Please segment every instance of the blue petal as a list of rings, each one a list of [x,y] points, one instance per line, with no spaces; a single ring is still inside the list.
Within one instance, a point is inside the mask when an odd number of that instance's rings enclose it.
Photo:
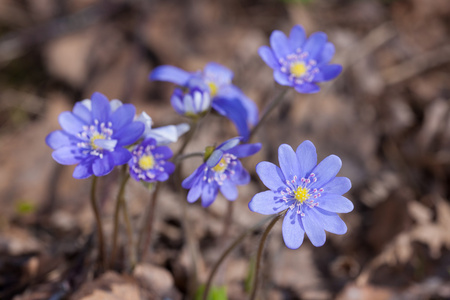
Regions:
[[[191,188],[198,178],[202,178],[203,175],[202,174],[206,164],[203,164],[198,168],[189,176],[185,179],[183,180],[182,185],[183,188],[187,189]]]
[[[311,184],[310,188],[319,188],[327,183],[336,176],[342,166],[342,162],[338,156],[334,155],[330,155],[317,165],[312,171],[317,179],[317,181]]]
[[[278,191],[281,189],[285,189],[285,181],[284,176],[280,168],[274,164],[269,162],[264,161],[259,163],[258,163],[256,167],[256,171],[264,185],[268,188],[273,191]]]
[[[124,104],[115,110],[110,117],[109,120],[112,124],[112,127],[113,131],[119,130],[120,129],[126,125],[132,122],[135,116],[136,112],[134,105],[130,104]]]
[[[74,146],[64,146],[66,147],[61,147],[52,152],[52,157],[59,163],[65,165],[70,165],[79,163],[83,158],[80,153],[78,147]]]
[[[73,174],[73,177],[77,179],[82,179],[90,177],[92,174],[93,176],[92,163],[92,159],[88,159],[88,160],[83,161],[75,167]]]
[[[222,143],[218,146],[217,145],[216,150],[220,150],[224,152],[228,152],[228,150],[232,149],[232,148],[237,146],[241,141],[241,137],[234,137]]]
[[[287,38],[283,32],[276,30],[274,31],[273,31],[270,37],[270,43],[274,53],[277,60],[283,59],[288,55],[290,54],[289,43],[288,39]]]
[[[107,97],[102,94],[98,92],[96,92],[91,96],[92,104],[92,118],[94,121],[97,120],[101,123],[104,122],[105,124],[108,120],[108,119],[111,109],[109,102]]]
[[[295,25],[291,30],[289,38],[289,42],[290,48],[292,53],[294,53],[300,48],[301,50],[306,39],[306,35],[304,30],[302,26],[298,25]]]
[[[141,122],[133,122],[133,123],[126,125],[116,132],[113,133],[112,138],[118,140],[117,146],[126,146],[131,144],[137,141],[142,135],[145,129],[145,125]]]
[[[201,180],[197,180],[197,181],[191,188],[188,193],[187,197],[187,201],[190,203],[192,203],[198,200],[198,199],[201,195],[203,187],[202,181]],[[198,179],[197,177],[196,179]]]
[[[342,196],[333,194],[326,194],[316,199],[318,200],[315,200],[319,203],[318,207],[322,209],[330,212],[339,213],[347,213],[352,211],[354,207],[352,202],[346,198]]]
[[[203,207],[207,207],[211,205],[213,203],[217,196],[218,191],[218,187],[213,183],[209,184],[204,184],[202,192],[202,205]]]
[[[295,176],[299,177],[299,171],[300,169],[298,160],[296,155],[292,148],[288,145],[287,144],[283,144],[279,147],[278,152],[278,154],[279,164],[284,176],[286,180],[292,180]]]
[[[258,50],[258,52],[260,56],[267,65],[273,69],[275,69],[279,68],[279,64],[271,48],[267,46],[261,46]]]
[[[121,165],[125,164],[130,160],[132,156],[130,152],[126,149],[121,147],[117,147],[112,153],[111,151],[112,158],[113,156],[114,165]]]
[[[315,75],[313,80],[316,82],[328,81],[337,77],[342,71],[342,65],[333,64],[331,65],[326,65],[319,67],[319,72]]]
[[[223,156],[223,151],[217,149],[213,151],[211,155],[206,162],[206,165],[211,168],[216,166],[219,163]]]
[[[253,125],[257,123],[259,119],[258,116],[259,113],[256,104],[249,98],[237,87],[233,85],[229,85],[220,88],[218,92],[216,97],[219,97],[229,99],[235,99],[241,102],[245,109],[247,114],[247,122]]]
[[[162,159],[166,160],[170,159],[173,155],[173,153],[171,149],[169,147],[165,146],[159,146],[152,150],[152,153],[159,156],[158,159]]]
[[[171,82],[181,86],[184,86],[189,80],[192,75],[192,74],[188,72],[173,66],[168,65],[164,65],[158,67],[153,70],[149,76],[150,81],[151,80],[155,80]]]
[[[323,210],[319,208],[314,208],[316,209],[312,209],[307,213],[314,215],[314,217],[319,223],[323,225],[323,229],[327,231],[332,233],[341,235],[346,233],[347,231],[347,226],[337,214]]]
[[[310,214],[310,210],[306,211],[304,217],[302,217],[302,222],[306,233],[312,244],[317,247],[324,245],[326,239],[326,235],[322,224],[319,223],[316,219],[314,214]]]
[[[309,174],[316,165],[317,163],[317,156],[316,149],[314,145],[311,141],[307,140],[306,140],[299,145],[296,150],[296,155],[299,162],[300,171],[299,173],[299,177],[301,178],[306,176],[306,174]]]
[[[226,152],[233,155],[234,155],[239,158],[250,156],[256,153],[261,149],[262,145],[259,143],[255,143],[253,144],[249,144],[239,145],[235,147],[228,151]]]
[[[103,158],[98,158],[94,160],[92,166],[92,170],[95,176],[102,176],[106,175],[112,171],[114,167],[114,162],[113,158],[111,154],[107,152],[103,152]]]
[[[320,91],[320,87],[315,84],[311,83],[302,83],[304,84],[296,85],[295,86],[295,90],[300,93],[308,94],[315,93],[319,91]]]
[[[320,64],[326,64],[330,62],[335,53],[335,47],[332,43],[328,42],[327,42],[324,47],[321,54],[317,60],[317,63]]]
[[[50,133],[46,138],[46,143],[50,148],[55,149],[65,146],[68,146],[74,143],[72,137],[68,135],[63,131],[62,130],[58,130]]]
[[[335,177],[335,178],[331,180],[321,188],[325,189],[323,193],[327,193],[334,194],[342,195],[349,191],[351,187],[351,182],[348,178],[344,177]]]
[[[212,106],[219,114],[223,115],[232,121],[235,125],[240,136],[242,136],[244,140],[248,140],[250,132],[247,123],[247,113],[244,107],[241,102],[235,99],[234,100],[219,98],[215,97],[217,98],[212,102]]]
[[[321,32],[316,32],[311,35],[306,42],[303,51],[308,53],[309,54],[308,59],[315,59],[317,60],[320,56],[323,49],[327,41],[327,36],[325,33]]]
[[[292,86],[292,83],[289,81],[288,76],[288,75],[284,73],[277,69],[273,72],[274,80],[279,84],[285,86]]]
[[[297,213],[296,209],[289,209],[286,214],[283,221],[282,228],[282,233],[283,239],[287,247],[291,249],[295,249],[299,248],[302,244],[304,239],[304,234],[305,232],[300,221],[301,219]]]
[[[237,164],[234,169],[235,173],[234,174],[230,176],[230,178],[235,184],[240,185],[244,185],[249,183],[250,181],[250,175],[242,165],[240,161],[237,161]]]
[[[272,191],[266,191],[255,194],[249,203],[248,206],[251,211],[262,214],[267,215],[278,213],[288,208],[288,204],[281,198],[280,194],[276,193]]]
[[[230,180],[225,180],[221,186],[220,189],[221,193],[223,194],[226,199],[232,201],[237,199],[238,195],[238,191],[236,185]]]
[[[227,84],[231,83],[233,76],[233,72],[229,69],[219,64],[214,62],[210,62],[205,66],[204,70],[205,76],[206,74],[206,79],[210,79],[210,76],[216,79],[214,82],[217,80],[219,84]]]
[[[64,131],[65,131],[71,135],[75,136],[83,130],[82,127],[88,125],[72,113],[70,112],[63,112],[59,115],[58,119],[59,123]]]
[[[77,102],[74,106],[74,107],[72,111],[74,115],[75,115],[82,120],[87,124],[90,124],[91,122],[91,111],[84,105],[80,102]]]
[[[169,175],[173,173],[175,169],[175,164],[172,163],[167,161],[163,166],[164,170],[164,172],[168,174]]]
[[[180,88],[176,88],[173,93],[170,100],[171,102],[171,104],[174,109],[178,114],[183,115],[185,114],[185,107],[184,107],[182,99],[183,99],[183,93]]]

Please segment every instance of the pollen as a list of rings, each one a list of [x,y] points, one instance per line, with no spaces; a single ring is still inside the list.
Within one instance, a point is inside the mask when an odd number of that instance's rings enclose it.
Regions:
[[[290,68],[290,73],[296,77],[300,77],[302,76],[306,73],[307,69],[304,63],[305,62],[298,61],[296,62],[291,63]]]
[[[213,82],[209,82],[208,85],[210,90],[210,94],[212,98],[213,97],[217,95],[218,89],[217,85]]]
[[[100,133],[95,133],[90,139],[90,144],[92,148],[93,149],[95,150],[102,149],[102,148],[96,145],[95,142],[95,141],[100,139],[104,139],[107,137],[104,134]]]
[[[143,155],[139,160],[138,162],[139,166],[142,170],[148,170],[153,168],[155,164],[155,160],[153,156],[151,155]]]
[[[307,200],[311,197],[311,194],[309,194],[309,189],[302,187],[298,187],[296,191],[295,192],[295,199],[301,203],[302,203]]]
[[[216,172],[221,173],[225,171],[228,166],[228,164],[224,158],[222,158],[218,164],[214,167],[211,169],[214,170]]]

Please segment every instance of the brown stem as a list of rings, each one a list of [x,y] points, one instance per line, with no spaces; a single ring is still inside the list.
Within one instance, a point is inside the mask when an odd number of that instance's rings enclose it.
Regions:
[[[97,181],[98,177],[97,176],[93,176],[91,188],[91,192],[90,196],[91,204],[94,214],[96,223],[98,240],[99,262],[102,271],[105,270],[106,266],[106,260],[104,242],[103,230],[100,213],[96,202],[96,195]]]
[[[153,228],[154,219],[156,206],[161,184],[157,182],[155,183],[156,187],[151,197],[150,203],[147,209],[143,224],[140,233],[138,243],[142,248],[140,257],[139,261],[144,261],[146,257],[151,240]]]

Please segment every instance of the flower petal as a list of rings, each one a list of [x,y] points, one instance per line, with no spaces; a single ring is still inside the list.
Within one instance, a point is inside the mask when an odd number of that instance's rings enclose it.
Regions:
[[[126,146],[131,144],[137,141],[142,135],[145,129],[145,125],[141,122],[132,122],[132,123],[125,126],[116,132],[113,133],[112,138],[118,140],[117,146]]]
[[[212,107],[220,114],[226,117],[234,123],[240,136],[242,136],[244,140],[248,140],[250,132],[247,122],[247,112],[241,102],[237,99],[228,99],[216,97],[212,103]]]
[[[107,97],[99,92],[95,92],[91,97],[92,111],[92,118],[94,121],[97,120],[101,123],[103,122],[106,123],[110,114],[111,108]]]
[[[312,214],[313,214],[315,219],[322,225],[323,229],[327,231],[332,233],[341,235],[346,233],[347,231],[347,227],[343,220],[335,213],[330,212],[323,210],[319,208],[314,208],[316,209],[312,209],[307,213]]]
[[[179,68],[172,66],[168,65],[164,65],[156,68],[150,73],[149,78],[151,80],[165,81],[174,83],[178,85],[184,86],[189,80],[192,75],[192,74]]]
[[[295,249],[299,248],[302,244],[304,239],[304,234],[305,232],[300,221],[300,217],[295,209],[289,209],[286,214],[283,221],[282,228],[282,233],[283,239],[287,247],[291,249]]]
[[[306,174],[309,174],[316,165],[317,163],[317,156],[316,149],[314,145],[311,141],[307,140],[306,140],[299,145],[296,150],[296,155],[299,162],[299,171],[300,169],[299,176],[301,178],[306,177]]]
[[[273,72],[274,80],[279,84],[285,86],[292,86],[292,83],[289,81],[288,76],[288,75],[284,73],[277,69]]]
[[[334,155],[330,155],[322,161],[313,169],[311,173],[314,173],[317,180],[311,184],[310,188],[319,188],[327,183],[336,176],[340,169],[342,165],[342,161],[338,156]]]
[[[279,194],[272,191],[266,191],[255,194],[251,200],[248,205],[249,209],[254,212],[266,215],[276,214],[288,208],[288,205],[282,198]]]
[[[276,31],[273,31],[270,37],[270,41],[271,47],[274,53],[277,60],[283,59],[288,55],[290,54],[289,43],[288,39],[284,33],[278,30],[274,30]]]
[[[98,158],[94,160],[92,166],[92,170],[95,176],[102,176],[106,175],[112,171],[114,167],[114,163],[113,156],[109,153],[104,151],[103,158]]]
[[[220,185],[220,190],[226,199],[232,201],[237,199],[238,195],[238,190],[235,184],[230,180],[225,180],[221,186]]]
[[[235,147],[228,151],[226,152],[233,155],[234,155],[239,158],[246,157],[250,156],[256,153],[260,150],[262,146],[261,143],[255,143],[253,144],[249,144],[239,145]]]
[[[64,131],[68,132],[67,133],[76,137],[78,133],[79,133],[83,130],[82,127],[88,125],[78,117],[73,114],[73,113],[67,111],[61,113],[58,118],[59,123]]]
[[[275,69],[279,68],[279,64],[271,48],[267,46],[261,46],[258,50],[258,52],[263,61],[270,67],[273,69]]]
[[[315,215],[314,214],[310,214],[310,210],[312,210],[313,209],[308,209],[305,213],[305,217],[302,217],[302,222],[306,233],[312,244],[317,247],[323,246],[326,240],[326,235],[324,230],[322,226],[315,217]]]
[[[230,84],[232,80],[233,76],[233,72],[229,69],[219,64],[214,62],[211,62],[206,65],[204,69],[205,79],[210,80],[214,77],[214,82],[220,84],[218,85],[226,84]]]
[[[219,163],[223,156],[223,151],[219,149],[215,149],[217,150],[214,150],[206,162],[206,164],[209,168],[213,168],[214,167]]]
[[[319,203],[318,207],[322,209],[330,212],[339,213],[346,213],[351,212],[354,208],[354,206],[352,202],[346,198],[342,196],[333,194],[326,194],[316,199],[318,200],[315,200]]]
[[[79,102],[75,103],[73,110],[72,109],[73,114],[82,120],[87,124],[91,123],[91,112],[82,102]]]
[[[306,42],[303,50],[309,54],[308,58],[311,59],[315,59],[317,60],[320,56],[321,52],[323,49],[327,41],[327,36],[325,33],[321,32],[315,32],[310,36]]]
[[[73,174],[73,177],[77,179],[82,179],[90,177],[92,174],[93,176],[92,163],[92,159],[88,159],[88,160],[83,161],[75,167]]]
[[[308,94],[315,93],[319,91],[320,91],[320,87],[317,85],[313,83],[302,83],[304,84],[296,85],[295,86],[295,90],[300,93]]]
[[[326,65],[319,67],[319,71],[314,77],[314,81],[317,82],[328,81],[337,77],[342,71],[342,66],[337,64],[334,64],[330,65]]]
[[[302,26],[298,25],[295,25],[291,30],[289,37],[289,42],[290,48],[292,53],[296,53],[297,49],[302,48],[306,40],[306,35],[304,30]]]
[[[202,173],[206,165],[207,164],[203,164],[198,168],[190,175],[185,179],[183,180],[182,185],[183,188],[187,189],[191,188],[198,178],[202,178]]]
[[[113,158],[114,164],[116,166],[125,164],[130,160],[132,156],[130,152],[126,149],[121,147],[117,147],[111,154]]]
[[[326,64],[330,62],[335,53],[335,47],[332,43],[328,42],[327,42],[324,47],[321,54],[317,60],[317,63],[320,64]]]
[[[79,163],[84,157],[83,157],[79,151],[79,148],[75,146],[66,146],[58,148],[54,152],[53,150],[52,156],[54,160],[61,164],[66,165],[70,165]]]
[[[325,191],[322,193],[326,193],[342,195],[349,191],[351,187],[351,182],[348,178],[344,177],[335,177],[322,187]]]
[[[202,192],[202,205],[203,207],[207,207],[211,205],[213,203],[217,196],[218,190],[218,188],[214,182],[210,184],[204,184]]]
[[[46,138],[46,143],[50,148],[55,149],[65,146],[70,146],[68,145],[74,144],[73,138],[63,131],[62,130],[58,130],[50,133]]]
[[[283,144],[279,147],[278,152],[278,154],[279,164],[282,171],[285,179],[288,180],[292,180],[296,175],[298,178],[300,168],[298,160],[296,155],[292,148],[288,145],[287,144]]]
[[[266,161],[261,161],[263,162],[258,163],[256,167],[256,171],[264,185],[268,188],[273,191],[277,191],[285,189],[285,179],[283,174],[280,168],[274,164]]]
[[[135,116],[136,112],[134,105],[130,104],[125,104],[123,105],[118,107],[110,117],[109,120],[112,124],[112,127],[113,131],[119,130],[126,125],[132,122]]]
[[[188,193],[187,197],[187,201],[190,203],[192,203],[198,200],[198,199],[201,195],[202,194],[203,184],[201,180],[198,179],[200,178],[194,178],[198,181],[193,184]]]

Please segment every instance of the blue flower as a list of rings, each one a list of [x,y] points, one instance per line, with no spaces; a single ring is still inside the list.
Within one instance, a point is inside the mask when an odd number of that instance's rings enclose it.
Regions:
[[[263,46],[259,48],[259,54],[266,64],[274,70],[273,74],[275,81],[281,85],[294,87],[299,93],[314,93],[320,90],[319,86],[315,83],[331,80],[338,76],[342,70],[342,66],[335,64],[329,64],[335,52],[334,44],[327,42],[327,35],[322,32],[313,33],[307,40],[304,29],[299,24],[292,28],[288,39],[283,32],[277,30],[272,33],[270,37],[271,48],[267,46]]]
[[[238,158],[246,157],[254,154],[262,148],[260,143],[239,145],[241,138],[233,138],[223,143],[214,149],[208,147],[205,156],[207,161],[182,182],[182,187],[189,190],[187,197],[188,202],[193,203],[201,196],[203,208],[212,204],[220,190],[227,200],[234,201],[238,195],[237,185],[241,185],[248,184],[250,180],[250,176],[244,168]]]
[[[202,116],[206,114],[211,107],[211,103],[209,87],[204,83],[204,81],[196,77],[194,77],[188,82],[186,92],[179,88],[176,88],[171,98],[171,103],[176,112],[182,115],[193,118],[197,118]]]
[[[235,125],[240,135],[243,137],[244,141],[248,139],[250,131],[249,127],[258,123],[258,109],[254,102],[246,96],[239,88],[232,84],[233,72],[227,68],[217,63],[211,62],[206,65],[203,71],[191,73],[172,66],[165,65],[155,68],[149,76],[150,80],[158,80],[171,82],[183,87],[188,88],[191,81],[196,78],[202,81],[208,86],[212,103],[211,106],[215,111],[231,120]]]
[[[66,165],[78,164],[73,173],[73,177],[79,179],[86,178],[92,175],[101,176],[110,173],[115,166],[126,164],[131,157],[131,153],[124,147],[136,142],[141,136],[144,130],[144,124],[140,122],[134,122],[135,108],[132,104],[116,105],[114,101],[109,102],[107,98],[100,93],[94,93],[90,100],[86,100],[76,103],[71,113],[67,111],[59,114],[59,122],[62,128],[49,134],[46,138],[46,143],[54,150],[52,156],[58,163]]]
[[[317,165],[317,156],[315,146],[308,140],[298,146],[296,152],[289,146],[284,144],[279,147],[278,152],[280,167],[268,162],[260,162],[255,169],[264,185],[271,190],[256,194],[249,203],[249,210],[266,215],[287,211],[282,226],[282,234],[287,247],[293,249],[300,247],[303,241],[305,232],[314,246],[323,246],[326,238],[324,230],[337,234],[344,234],[348,230],[345,224],[336,213],[347,213],[353,210],[353,203],[343,196],[351,187],[351,181],[345,177],[335,177],[342,165],[341,160],[336,155],[330,155]]]
[[[168,161],[173,155],[172,150],[166,146],[157,146],[157,141],[152,138],[147,138],[132,149],[132,158],[128,161],[130,175],[136,180],[138,181],[142,180],[147,182],[164,181],[168,179],[169,175],[173,173],[175,166],[173,163]]]

